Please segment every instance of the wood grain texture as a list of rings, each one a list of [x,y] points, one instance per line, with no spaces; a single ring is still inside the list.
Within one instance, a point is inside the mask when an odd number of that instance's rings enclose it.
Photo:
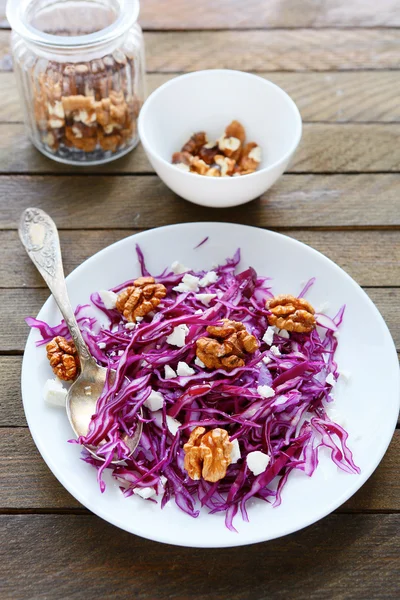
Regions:
[[[380,71],[368,72],[358,71],[350,73],[344,72],[298,73],[260,73],[261,76],[275,83],[287,91],[296,103],[301,113],[304,122],[326,121],[331,122],[400,122],[400,71]],[[22,122],[23,118],[14,73],[0,72],[0,122]],[[149,93],[176,75],[167,74],[148,74],[147,85]]]
[[[21,375],[22,357],[18,356],[0,356],[0,372],[2,375],[0,389],[0,427],[17,427],[26,426],[26,421],[23,409],[21,397]]]
[[[190,0],[175,0],[169,3],[166,11],[165,0],[143,0],[141,4],[140,22],[143,28],[149,30],[186,29],[221,29],[303,27],[311,27],[315,28],[328,26],[351,27],[400,26],[400,11],[396,0],[382,0],[377,11],[375,0],[316,0],[298,0],[294,3],[290,0],[246,0],[245,10],[242,0],[218,0],[218,4],[211,0],[203,0],[194,10]],[[8,25],[5,15],[6,0],[0,0],[0,27],[7,29]]]
[[[398,286],[400,282],[400,232],[387,230],[381,231],[322,231],[301,229],[294,231],[287,229],[284,233],[317,249],[339,264],[343,268],[362,286]],[[3,250],[3,260],[0,265],[0,288],[25,286],[43,288],[45,284],[30,262],[20,242],[16,231],[0,231],[0,243]],[[60,237],[63,251],[65,271],[68,273],[94,253],[114,242],[135,232],[131,230],[106,230],[102,231],[88,230],[83,236],[80,230],[61,231]]]
[[[381,29],[285,29],[264,31],[256,30],[250,32],[244,31],[146,32],[145,36],[147,72],[161,72],[170,73],[219,67],[253,71],[304,71],[355,70],[370,69],[374,70],[398,68],[398,59],[400,44],[400,31],[393,28]],[[9,72],[12,68],[9,45],[9,31],[0,31],[0,70]]]
[[[218,0],[218,4],[211,0],[204,0],[193,9],[189,0],[174,0],[165,11],[164,0],[143,0],[140,18],[141,26],[147,29],[222,29],[239,28],[310,27],[316,28],[330,26],[350,27],[377,26],[393,26],[400,25],[400,10],[395,0],[383,0],[378,11],[373,0],[306,0],[267,0],[247,0],[244,8],[242,0]]]
[[[8,458],[0,464],[0,506],[15,510],[40,508],[46,510],[61,509],[65,511],[83,506],[71,496],[55,478],[41,457],[35,445],[27,428],[2,428],[0,432],[0,445],[1,455]],[[378,468],[365,485],[347,502],[337,511],[341,512],[354,511],[400,511],[400,483],[398,477],[400,466],[400,431],[396,430],[394,437],[384,458]],[[93,470],[93,480],[97,473]],[[351,435],[348,442],[351,448]]]
[[[313,173],[398,172],[400,168],[400,146],[398,142],[400,134],[400,123],[390,124],[360,124],[306,123],[303,128],[303,136],[299,147],[287,172],[292,173]],[[22,124],[0,124],[0,173],[76,173],[77,168],[57,163],[41,155],[32,145],[26,134]],[[79,172],[85,174],[91,173],[104,174],[137,174],[154,172],[145,155],[142,147],[138,146],[133,152],[115,162],[95,167],[80,167]]]
[[[2,333],[0,341],[0,350],[3,354],[10,353],[22,353],[25,346],[29,330],[28,326],[24,323],[24,318],[28,316],[36,316],[49,294],[46,289],[0,289],[0,299],[3,309],[0,319],[0,326]],[[365,288],[368,294],[375,303],[389,327],[397,349],[400,350],[400,323],[398,317],[398,308],[400,304],[400,288]],[[36,285],[43,285],[39,278]],[[34,272],[32,265],[30,276]],[[67,270],[70,270],[70,263]]]
[[[100,223],[103,228],[148,228],[176,223],[178,214],[180,222],[219,220],[266,227],[297,227],[400,227],[400,174],[324,175],[293,175],[284,175],[277,183],[258,200],[242,206],[225,209],[206,210],[202,207],[184,201],[167,188],[156,176],[123,176],[110,178],[106,176],[0,176],[0,225],[0,229],[15,229],[23,210],[30,206],[36,206],[50,213],[60,229],[98,229]]]
[[[94,516],[30,515],[0,517],[2,541],[0,567],[4,600],[29,600],[36,598],[79,600],[95,600],[112,597],[121,600],[248,600],[286,600],[294,597],[299,600],[321,600],[328,598],[339,600],[388,600],[397,597],[399,570],[398,560],[400,515],[332,515],[305,530],[277,540],[244,548],[211,549],[194,549],[166,546],[142,539],[119,530]]]

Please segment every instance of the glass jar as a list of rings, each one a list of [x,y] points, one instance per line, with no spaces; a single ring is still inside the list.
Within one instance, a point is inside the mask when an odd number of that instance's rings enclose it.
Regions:
[[[25,120],[32,143],[44,154],[60,162],[77,165],[100,164],[121,157],[138,144],[137,119],[145,94],[144,44],[141,29],[137,22],[139,7],[139,0],[8,0],[7,17],[12,28],[12,47],[14,66],[24,110]]]

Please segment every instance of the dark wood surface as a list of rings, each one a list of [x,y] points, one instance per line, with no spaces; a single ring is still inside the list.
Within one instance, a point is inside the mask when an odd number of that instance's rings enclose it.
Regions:
[[[286,175],[261,198],[245,206],[226,210],[204,209],[181,200],[157,179],[140,147],[124,159],[105,167],[79,170],[52,162],[35,151],[25,136],[9,51],[9,34],[4,0],[0,0],[0,241],[2,256],[0,263],[0,456],[0,600],[93,600],[98,599],[173,600],[392,600],[400,595],[400,430],[396,434],[380,466],[359,492],[332,515],[305,530],[271,542],[236,549],[196,550],[155,544],[121,531],[92,515],[59,484],[40,457],[27,428],[20,397],[20,368],[28,329],[22,318],[38,311],[49,293],[21,248],[16,229],[20,212],[31,204],[50,212],[59,226],[67,274],[96,251],[137,231],[181,221],[214,220],[251,224],[280,231],[315,247],[343,267],[365,290],[383,314],[400,352],[400,69],[400,4],[395,0],[273,0],[204,0],[195,6],[188,0],[142,0],[141,23],[145,30],[149,91],[182,72],[211,67],[228,67],[257,72],[286,89],[298,104],[304,123],[303,140]]]

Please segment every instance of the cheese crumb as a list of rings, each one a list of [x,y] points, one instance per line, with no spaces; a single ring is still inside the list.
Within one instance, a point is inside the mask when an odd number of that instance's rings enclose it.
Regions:
[[[181,348],[185,345],[185,340],[186,336],[189,332],[189,328],[184,324],[180,324],[174,328],[172,333],[166,338],[167,343]]]
[[[194,374],[195,374],[195,370],[188,365],[187,363],[182,361],[183,362],[178,362],[177,373],[178,376],[190,376]]]
[[[149,396],[145,402],[144,401],[144,406],[146,406],[149,410],[154,411],[160,410],[163,406],[164,402],[164,398],[162,394],[159,392],[152,390]]]
[[[206,306],[209,306],[211,300],[212,300],[218,296],[215,294],[199,293],[195,295],[196,299]]]
[[[43,392],[43,396],[46,403],[54,406],[65,407],[66,403],[67,391],[63,386],[61,382],[58,378],[47,380],[44,386]]]
[[[99,349],[105,349],[106,347],[106,343],[104,342],[98,342],[97,346],[98,346]]]
[[[278,347],[274,345],[272,345],[270,349],[271,352],[276,356],[281,356],[281,353]]]
[[[153,487],[140,487],[142,488],[137,488],[133,490],[134,494],[139,496],[143,498],[144,499],[148,499],[157,494]]]
[[[333,373],[329,373],[325,380],[327,384],[332,386],[333,387],[335,385],[336,381],[334,377]]]
[[[128,321],[125,325],[125,329],[129,330],[133,330],[137,327],[137,323],[129,322]]]
[[[182,281],[178,285],[173,288],[174,291],[181,292],[197,292],[199,288],[199,278],[188,273],[183,276]]]
[[[201,359],[199,359],[196,355],[195,361],[194,359],[194,364],[199,367],[201,368],[205,368],[205,365]]]
[[[181,424],[178,420],[167,415],[166,418],[166,424],[168,429],[173,436],[176,436],[178,430],[181,425]]]
[[[177,373],[168,365],[165,365],[164,368],[164,373],[165,379],[171,379],[177,377]]]
[[[270,461],[270,456],[260,451],[253,451],[248,454],[246,459],[247,465],[254,475],[258,476],[260,474],[265,471]]]
[[[191,270],[191,269],[185,266],[181,263],[177,261],[174,261],[171,266],[171,269],[174,274],[182,274]]]
[[[273,338],[275,331],[273,327],[268,327],[264,334],[262,339],[267,345],[271,346],[273,342]]]
[[[218,276],[216,272],[214,271],[209,271],[200,279],[199,284],[200,287],[206,287],[214,283],[218,280]]]
[[[119,296],[115,293],[111,291],[107,290],[102,290],[98,292],[100,298],[104,305],[106,309],[110,310],[115,308],[118,297]]]
[[[276,334],[283,338],[288,339],[290,338],[290,335],[288,331],[283,329],[276,328]]]
[[[270,364],[272,361],[272,360],[269,356],[265,356],[262,358],[262,362],[266,365]]]
[[[231,456],[231,464],[236,464],[241,457],[241,454],[238,440],[236,439],[231,442],[232,443]]]
[[[257,387],[257,393],[260,395],[264,398],[271,398],[275,396],[275,392],[273,388],[267,385],[261,385]]]

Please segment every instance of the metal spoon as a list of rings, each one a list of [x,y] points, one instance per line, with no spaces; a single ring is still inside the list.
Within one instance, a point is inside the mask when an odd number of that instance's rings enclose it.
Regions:
[[[29,256],[48,286],[59,308],[75,344],[80,361],[81,369],[80,375],[70,388],[66,400],[66,412],[72,428],[76,436],[83,436],[87,434],[91,417],[96,411],[96,403],[102,392],[106,381],[107,369],[98,365],[91,355],[78,326],[68,295],[64,273],[58,232],[55,224],[48,214],[40,209],[34,208],[27,208],[22,215],[19,227],[19,235],[22,243]],[[133,437],[126,436],[124,440],[130,450],[130,455],[134,452],[139,442],[142,431],[142,425],[139,420]],[[86,447],[99,460],[105,459],[97,455],[94,448]],[[115,371],[111,371],[110,378],[115,377]]]

